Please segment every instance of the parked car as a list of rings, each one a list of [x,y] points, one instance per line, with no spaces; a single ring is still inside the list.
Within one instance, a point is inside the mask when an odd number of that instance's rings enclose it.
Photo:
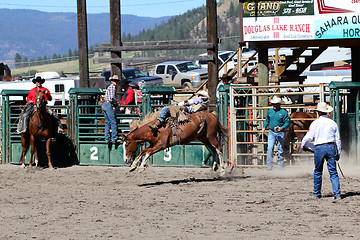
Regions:
[[[165,86],[172,86],[176,88],[195,88],[200,86],[203,82],[207,80],[208,76],[208,70],[202,68],[193,62],[187,61],[173,61],[161,63],[156,65],[155,70],[155,75],[162,78]]]
[[[218,67],[219,67],[230,57],[234,54],[234,51],[219,51],[218,54]],[[237,58],[234,57],[234,58],[227,63],[227,73],[228,73],[237,66]],[[199,66],[203,68],[207,68],[208,66],[208,61],[204,60],[197,60],[196,62]],[[221,77],[224,73],[224,68],[222,68],[219,72],[219,77]],[[204,56],[208,54],[206,53],[202,54],[199,56]]]
[[[124,68],[126,69],[122,69],[122,78],[125,78],[130,81],[130,85],[132,88],[139,89],[143,87],[144,86],[162,86],[163,84],[163,79],[160,77],[154,76],[150,76],[144,72],[137,68]],[[107,87],[110,83],[109,80],[111,74],[111,70],[105,70],[101,75],[105,77],[107,82]],[[142,86],[140,88],[140,85],[144,85]]]

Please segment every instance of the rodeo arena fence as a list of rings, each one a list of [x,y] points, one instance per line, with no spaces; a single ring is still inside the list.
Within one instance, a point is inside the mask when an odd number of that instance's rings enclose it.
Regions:
[[[267,110],[271,108],[267,102],[275,95],[280,96],[285,102],[282,107],[288,111],[289,115],[294,112],[310,112],[314,110],[318,101],[330,102],[334,109],[334,118],[340,126],[348,126],[341,131],[342,139],[347,136],[348,148],[357,154],[359,150],[359,126],[360,84],[346,85],[332,83],[328,86],[323,84],[317,85],[282,85],[262,86],[240,85],[224,85],[219,88],[219,102],[216,106],[220,123],[228,128],[228,137],[221,140],[224,151],[224,158],[236,166],[254,166],[259,167],[266,166],[267,130],[264,134],[260,133],[266,117]],[[59,115],[64,129],[53,141],[51,148],[52,159],[55,166],[68,166],[76,164],[85,165],[96,165],[125,166],[123,145],[106,145],[104,138],[105,120],[101,108],[101,100],[104,94],[103,89],[87,89],[73,88],[69,92],[70,98],[68,106],[51,106]],[[16,131],[19,116],[25,104],[28,91],[24,90],[2,90],[1,123],[1,145],[2,163],[9,163],[18,164],[22,152],[21,137]],[[130,131],[130,122],[140,120],[148,114],[159,110],[164,106],[172,104],[175,96],[182,94],[172,87],[144,87],[142,91],[142,104],[126,106],[132,110],[126,114],[121,113],[117,114],[118,127],[124,135]],[[148,164],[154,166],[177,166],[196,167],[211,166],[213,159],[211,151],[199,142],[195,141],[188,145],[177,145],[153,155]],[[295,137],[288,146],[289,155],[286,159],[287,164],[292,165],[296,160],[310,158],[311,154],[294,152],[294,146],[299,145],[299,140]],[[47,165],[44,142],[38,151],[39,164]],[[353,108],[349,108],[346,104],[352,101],[351,97],[355,97],[357,103]],[[30,158],[30,150],[26,156],[26,164]],[[296,130],[305,134],[308,129]],[[138,151],[145,149],[146,145],[141,145]],[[292,121],[305,119],[290,119]]]

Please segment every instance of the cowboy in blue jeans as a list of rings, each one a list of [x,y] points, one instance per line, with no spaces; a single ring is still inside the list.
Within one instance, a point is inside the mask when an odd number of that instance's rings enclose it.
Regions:
[[[272,104],[273,108],[268,111],[264,125],[263,124],[262,134],[264,134],[266,128],[269,127],[268,142],[267,155],[267,159],[266,161],[268,170],[271,170],[273,166],[273,152],[276,141],[278,144],[278,168],[282,168],[284,164],[284,152],[285,134],[284,130],[289,126],[290,120],[289,116],[286,110],[281,108],[282,101],[279,97],[275,96],[270,102]]]
[[[304,150],[310,146],[309,143],[310,141],[314,141],[314,161],[315,165],[314,174],[314,184],[313,195],[317,198],[321,198],[322,174],[323,170],[324,160],[326,160],[332,186],[332,190],[334,195],[334,199],[341,199],[340,186],[339,178],[336,167],[336,161],[339,160],[341,149],[341,143],[339,131],[338,127],[335,121],[334,121],[328,117],[328,113],[332,112],[333,108],[329,106],[324,102],[319,102],[316,109],[319,113],[320,117],[311,124],[308,133],[304,137],[302,141],[301,146]]]
[[[112,82],[111,83],[106,90],[104,101],[102,105],[102,109],[104,114],[105,120],[105,141],[108,145],[110,142],[114,144],[119,142],[117,127],[116,116],[114,108],[118,105],[118,103],[116,99],[116,86],[120,79],[119,79],[117,75],[113,75],[115,76],[108,78]],[[111,131],[111,136],[110,133],[110,129]]]

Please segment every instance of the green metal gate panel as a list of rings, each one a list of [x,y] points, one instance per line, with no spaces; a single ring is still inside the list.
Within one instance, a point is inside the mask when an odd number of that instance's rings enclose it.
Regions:
[[[153,166],[178,166],[195,167],[208,166],[212,164],[213,159],[211,154],[209,150],[202,144],[197,142],[194,142],[188,145],[177,145],[159,152],[153,155],[152,162]]]
[[[159,152],[153,155],[153,166],[184,166],[185,164],[185,156],[184,149],[182,145],[177,145]]]
[[[126,166],[129,165],[125,163],[124,160],[124,149],[123,144],[119,144],[121,145],[115,146],[114,145],[107,151],[109,151],[110,159],[110,165],[122,166]]]
[[[110,163],[109,150],[106,148],[109,147],[105,144],[99,143],[98,144],[94,142],[95,143],[80,143],[79,148],[79,154],[80,164],[83,165],[107,165]]]
[[[18,164],[21,156],[22,150],[22,148],[21,143],[15,143],[17,142],[13,143],[10,146],[11,151],[10,152],[9,162],[14,164]],[[25,159],[25,163],[28,164],[31,155],[29,150],[26,155]]]
[[[102,165],[123,166],[127,166],[123,159],[124,159],[124,153],[122,144],[118,145],[112,145],[110,146],[106,144],[102,143],[80,143],[80,147],[79,152],[80,152],[79,157],[81,160],[79,165]]]
[[[205,146],[200,143],[193,143],[193,145],[187,145],[185,148],[185,164],[186,166],[190,166],[199,167],[212,164],[213,158],[210,152]]]

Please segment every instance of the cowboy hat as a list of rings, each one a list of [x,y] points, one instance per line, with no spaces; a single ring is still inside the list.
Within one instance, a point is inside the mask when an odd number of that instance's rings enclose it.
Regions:
[[[272,99],[271,101],[270,99],[270,103],[273,104],[282,104],[285,103],[281,100],[282,99],[276,96],[275,95]]]
[[[36,82],[40,82],[42,85],[45,81],[45,79],[44,79],[39,76],[35,78],[31,81],[35,84]]]
[[[225,80],[229,81],[232,80],[231,76],[228,75],[228,74],[224,74],[219,78],[224,81]]]
[[[324,102],[319,102],[317,105],[317,106],[316,110],[321,112],[325,112],[326,113],[331,112],[333,111],[333,107],[329,106]]]
[[[128,79],[124,78],[122,78],[119,84],[121,85],[119,86],[122,86],[128,83],[130,83],[130,81]]]
[[[201,96],[200,95],[205,97],[209,99],[210,97],[206,91],[202,90],[194,94],[197,96]]]
[[[120,80],[118,76],[119,75],[114,75],[108,79],[111,81],[119,81]]]

